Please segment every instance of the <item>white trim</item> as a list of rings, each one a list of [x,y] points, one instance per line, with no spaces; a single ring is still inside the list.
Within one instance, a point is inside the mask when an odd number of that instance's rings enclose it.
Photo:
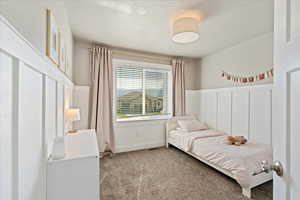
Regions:
[[[146,86],[145,82],[146,78],[146,74],[143,68],[142,79],[142,115],[145,115],[146,113]],[[117,121],[120,121],[120,119],[117,119]],[[129,117],[128,120],[130,120]],[[137,118],[139,118],[138,116]]]
[[[116,153],[127,152],[139,150],[144,149],[148,149],[162,147],[166,144],[163,142],[157,142],[155,143],[150,143],[146,144],[145,142],[145,144],[126,146],[121,146],[116,148]]]
[[[189,95],[200,94],[200,91],[202,90],[184,90],[186,91],[186,95]]]
[[[139,122],[137,121],[144,121],[161,120],[166,120],[172,117],[171,114],[167,115],[162,114],[160,115],[146,116],[148,115],[133,117],[128,117],[120,118],[116,119],[116,122],[127,122],[131,121],[131,122],[135,121]]]
[[[116,121],[114,124],[115,129],[116,128],[123,127],[133,127],[149,125],[155,125],[159,124],[164,125],[168,119],[153,119],[149,120],[132,120],[120,122]]]
[[[233,135],[242,134],[252,140],[254,140],[271,145],[272,137],[272,84],[265,84],[265,85],[241,87],[235,87],[227,88],[186,91],[187,107],[187,114],[195,114],[201,121],[205,121],[210,127]],[[224,97],[224,94],[231,97]],[[226,102],[228,103],[224,104],[223,98]],[[220,121],[222,117],[223,121]]]
[[[123,59],[113,59],[113,66],[121,64],[130,65],[138,65],[139,67],[148,68],[152,68],[168,70],[172,71],[171,70],[171,65],[163,64],[154,63],[146,62],[135,61]]]
[[[168,113],[172,113],[173,106],[172,105],[172,76],[171,65],[161,64],[151,63],[121,59],[113,59],[113,112],[113,117],[114,123],[135,122],[143,121],[160,120],[164,120],[168,119],[172,116],[170,115],[166,116],[166,114],[156,115],[152,117],[150,116],[140,116],[129,118],[118,119],[116,116],[116,111],[117,113],[116,106],[116,88],[117,84],[116,79],[116,67],[122,65],[129,65],[127,66],[134,65],[142,68],[146,68],[147,70],[156,69],[162,69],[163,71],[167,71],[168,75],[168,109]],[[145,85],[143,80],[143,114],[145,113],[144,100],[145,102],[144,96],[145,98],[144,89]]]
[[[14,28],[1,14],[0,17],[0,30],[1,34],[0,39],[0,51],[1,51],[9,55],[14,57],[23,62],[29,67],[61,83],[69,86],[73,86],[72,82],[63,72],[59,70],[59,68],[52,63],[49,58],[44,55],[39,51]]]
[[[168,98],[169,96],[168,103],[168,108],[169,114],[170,112],[172,116],[173,112],[173,80],[172,69],[169,73],[168,80]]]
[[[13,100],[12,105],[14,105],[12,109],[12,120],[13,120],[11,124],[12,126],[12,141],[16,144],[20,144],[19,125],[19,89],[20,85],[19,83],[20,69],[20,65],[21,65],[20,61],[14,60],[13,63],[13,75],[12,77],[14,78],[12,92],[13,90],[12,98]],[[12,179],[13,181],[12,187],[15,189],[12,189],[13,192],[12,196],[13,200],[18,200],[19,198],[19,168],[18,170],[19,164],[19,145],[13,145],[12,148],[13,156],[12,160],[13,160],[13,175]]]
[[[191,91],[196,91],[205,92],[209,92],[216,91],[214,92],[226,91],[230,90],[230,91],[238,89],[245,89],[262,88],[268,88],[272,89],[273,88],[273,84],[261,84],[259,85],[242,86],[233,87],[217,88],[208,89],[192,90],[188,90]]]
[[[45,169],[46,153],[46,139],[44,134],[46,133],[45,108],[45,93],[47,89],[45,83],[45,79],[48,78],[55,81],[55,90],[57,90],[57,85],[58,83],[67,87],[72,88],[73,84],[71,80],[52,63],[49,58],[39,51],[18,32],[1,14],[0,17],[0,53],[7,57],[12,58],[13,62],[11,66],[4,65],[0,67],[13,67],[13,75],[9,78],[13,80],[12,93],[13,103],[12,116],[13,120],[12,127],[12,139],[15,145],[12,148],[13,164],[13,173],[12,178],[13,184],[7,186],[13,188],[13,195],[12,199],[15,200],[22,198],[20,191],[25,189],[21,184],[20,175],[19,151],[23,141],[20,137],[19,129],[19,125],[21,117],[19,107],[24,97],[28,100],[32,100],[31,97],[23,96],[27,94],[25,89],[24,91],[20,81],[24,74],[20,72],[25,70],[29,71],[27,75],[34,72],[34,76],[38,76],[40,81],[38,87],[43,91],[38,91],[41,98],[40,100],[41,105],[37,105],[37,110],[42,111],[41,126],[39,132],[41,140],[39,139],[40,146],[34,145],[33,148],[40,148],[37,150],[41,151],[41,158],[43,162],[41,162],[40,174],[42,182],[46,179],[45,174],[46,167]],[[41,200],[45,199],[46,196],[45,185],[42,185],[41,194],[42,195]],[[30,88],[36,85],[27,85],[26,88]],[[35,125],[33,124],[37,122],[32,121],[33,122],[27,126]],[[26,106],[23,101],[22,107]],[[55,99],[56,105],[57,107],[57,99]],[[33,82],[33,84],[37,84],[37,82]],[[57,108],[56,110],[53,112],[57,112]],[[26,130],[21,130],[26,132]]]

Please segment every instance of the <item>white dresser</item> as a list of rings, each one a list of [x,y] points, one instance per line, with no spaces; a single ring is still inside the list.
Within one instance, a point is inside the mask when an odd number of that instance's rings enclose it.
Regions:
[[[54,161],[51,156],[48,161],[47,176],[47,200],[99,200],[100,198],[100,161],[96,135],[94,130],[82,130],[75,134],[68,135],[64,137],[65,157]]]

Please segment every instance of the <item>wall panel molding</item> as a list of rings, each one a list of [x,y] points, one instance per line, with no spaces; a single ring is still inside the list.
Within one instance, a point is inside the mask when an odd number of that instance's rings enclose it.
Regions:
[[[232,130],[232,126],[231,122],[232,118],[232,92],[228,91],[219,91],[221,92],[217,92],[217,99],[218,97],[217,103],[218,101],[217,110],[217,124],[216,128],[225,132],[231,134]]]
[[[267,84],[265,85],[261,85],[241,87],[210,89],[200,90],[186,93],[186,98],[190,100],[187,103],[187,114],[198,113],[199,120],[206,122],[212,128],[234,135],[243,135],[251,140],[260,142],[262,143],[271,144],[272,134],[272,115],[271,111],[272,105],[272,84]],[[194,109],[200,109],[197,111]]]
[[[18,101],[19,107],[19,121],[18,119],[19,128],[18,135],[19,139],[18,144],[19,149],[18,156],[18,162],[19,192],[19,199],[43,199],[43,190],[45,178],[43,175],[45,170],[44,161],[44,152],[43,121],[44,110],[43,107],[43,76],[39,73],[21,63],[20,67],[19,82],[19,97]]]
[[[121,122],[114,122],[114,128],[116,137],[116,151],[117,153],[121,152],[137,150],[146,149],[150,148],[161,147],[165,145],[165,126],[166,120],[149,120],[151,121]]]
[[[38,51],[23,37],[0,15],[0,81],[1,85],[0,90],[0,123],[1,127],[0,140],[0,199],[11,200],[46,200],[46,163],[52,144],[53,138],[58,135],[63,135],[65,131],[64,112],[65,108],[70,107],[72,103],[72,94],[73,84],[64,73],[59,70],[47,57]],[[66,97],[64,91],[66,87],[68,91]]]
[[[47,57],[40,52],[23,37],[4,17],[0,15],[0,33],[1,31],[0,40],[0,50],[10,55],[27,64],[31,68],[47,76],[52,78],[57,81],[65,85],[73,87],[72,81],[53,64],[48,57]]]
[[[201,121],[205,121],[210,128],[216,128],[217,126],[217,107],[218,103],[217,92],[213,91],[214,92],[206,91],[201,91],[200,96],[200,113],[199,118]]]
[[[233,136],[243,136],[247,138],[249,138],[249,105],[250,107],[249,100],[249,96],[250,94],[248,89],[247,89],[239,88],[241,89],[236,89],[232,91],[232,118],[231,125],[232,127],[231,132]]]
[[[200,118],[200,103],[199,103],[201,99],[200,92],[199,90],[186,90],[186,112],[189,114],[196,116],[198,118]]]
[[[9,199],[9,200],[13,198],[13,189],[15,180],[11,178],[14,174],[13,175],[14,167],[14,158],[13,141],[14,143],[13,136],[13,124],[14,120],[13,107],[13,97],[14,99],[13,90],[14,85],[13,80],[13,58],[6,55],[0,52],[0,66],[7,66],[9,67],[3,68],[5,67],[0,67],[0,111],[0,125],[1,129],[0,133],[0,199]],[[2,143],[1,141],[6,141]]]

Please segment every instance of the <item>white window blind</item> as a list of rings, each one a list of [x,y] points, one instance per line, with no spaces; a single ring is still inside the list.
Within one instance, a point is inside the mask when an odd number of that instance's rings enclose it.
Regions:
[[[116,85],[115,88],[115,99],[116,115],[117,119],[132,118],[149,116],[150,117],[155,117],[163,115],[168,115],[171,113],[170,108],[170,69],[153,67],[144,64],[140,64],[136,63],[133,64],[118,62],[118,64],[114,64],[115,70]]]

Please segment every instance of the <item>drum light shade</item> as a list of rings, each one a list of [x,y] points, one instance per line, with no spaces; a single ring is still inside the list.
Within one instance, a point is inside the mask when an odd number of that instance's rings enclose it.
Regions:
[[[191,17],[184,17],[176,20],[173,24],[173,38],[172,36],[173,41],[177,42],[178,43],[190,43],[196,41],[199,37],[198,28],[199,30],[199,23],[198,19]]]

